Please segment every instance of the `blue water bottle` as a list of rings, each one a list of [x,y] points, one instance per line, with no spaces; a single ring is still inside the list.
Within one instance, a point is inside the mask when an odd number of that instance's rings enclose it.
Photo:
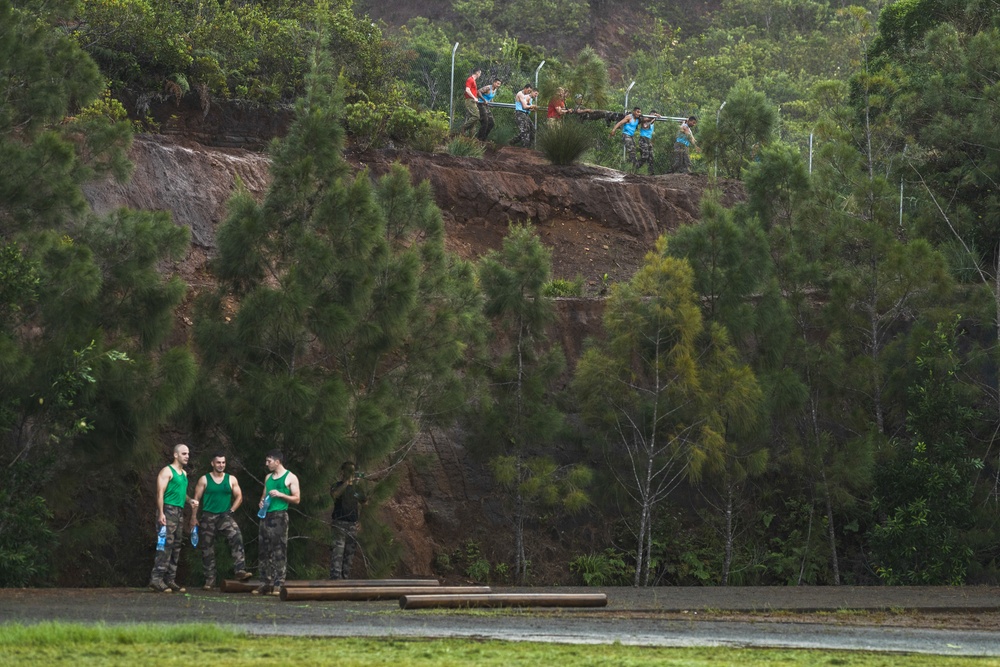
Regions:
[[[258,513],[258,517],[261,519],[265,519],[271,500],[271,496],[267,495],[264,499],[263,504]]]
[[[193,547],[197,547],[199,540],[199,533],[198,526],[193,526],[191,533],[191,543]]]
[[[166,525],[161,525],[158,532],[157,547],[157,551],[165,551],[166,533]]]

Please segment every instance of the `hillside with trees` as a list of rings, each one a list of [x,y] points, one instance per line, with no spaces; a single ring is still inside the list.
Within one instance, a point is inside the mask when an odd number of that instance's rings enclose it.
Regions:
[[[328,489],[342,459],[373,473],[362,538],[366,575],[393,572],[402,554],[384,512],[429,464],[419,444],[446,432],[480,473],[489,511],[461,544],[437,543],[435,574],[493,581],[642,585],[867,585],[995,583],[1000,575],[1000,232],[998,228],[1000,8],[974,0],[735,0],[637,5],[606,0],[444,0],[380,6],[358,2],[199,3],[173,0],[0,0],[0,462],[9,482],[0,487],[0,585],[140,585],[153,559],[149,483],[175,441],[228,452],[254,495],[262,452],[279,446],[305,482],[288,565],[299,579],[326,569]],[[449,195],[399,165],[361,167],[371,155],[422,156],[412,164],[478,174],[477,161],[535,178],[593,179],[622,212],[646,195],[696,183],[698,219],[667,225],[668,209],[640,204],[657,238],[620,273],[553,275],[553,244],[540,223],[557,200],[505,203],[503,187],[470,196],[517,225],[486,254],[456,252]],[[282,121],[268,150],[270,175],[260,192],[237,186],[195,285],[176,269],[191,247],[188,222],[159,211],[91,208],[83,190],[100,179],[128,179],[133,135],[177,132],[181,102],[207,116],[220,106]],[[561,86],[592,113],[563,118],[564,138],[541,122],[539,150],[507,147],[516,133],[509,110],[496,108],[497,126],[486,142],[458,135],[463,81],[473,67],[502,80],[501,103],[537,75],[544,102]],[[638,176],[609,132],[627,98],[647,111],[700,118],[692,175]],[[582,350],[570,350],[556,320],[568,298],[600,315]],[[656,174],[669,169],[673,123],[656,134]],[[570,526],[591,538],[547,550]],[[578,151],[562,166],[570,133]]]

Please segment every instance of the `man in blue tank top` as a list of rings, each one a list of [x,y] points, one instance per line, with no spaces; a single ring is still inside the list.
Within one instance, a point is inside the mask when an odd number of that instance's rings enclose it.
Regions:
[[[500,79],[494,79],[491,83],[479,89],[480,102],[479,106],[480,116],[480,128],[476,138],[482,141],[486,141],[495,124],[490,105],[502,83]]]
[[[650,176],[654,175],[653,154],[653,144],[652,140],[654,131],[654,124],[656,120],[663,119],[656,110],[652,110],[649,115],[642,116],[639,124],[638,131],[639,135],[638,144],[639,158],[636,166],[637,172],[644,165],[648,165],[649,173]]]
[[[691,116],[680,125],[675,143],[674,159],[671,171],[674,173],[688,173],[690,168],[690,149],[693,145],[697,149],[697,145],[692,130],[697,126],[697,117]]]
[[[642,116],[641,107],[635,107],[631,113],[627,113],[611,130],[609,136],[613,136],[618,129],[622,128],[623,143],[627,157],[627,161],[635,168],[637,164],[635,144],[634,137]]]

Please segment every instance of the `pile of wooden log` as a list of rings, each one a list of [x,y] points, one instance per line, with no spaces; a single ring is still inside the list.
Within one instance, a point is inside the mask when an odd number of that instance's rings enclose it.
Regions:
[[[286,601],[372,601],[398,599],[401,609],[453,608],[548,607],[603,607],[607,605],[607,597],[604,593],[588,594],[557,594],[493,593],[489,586],[443,586],[435,579],[374,579],[369,580],[294,580],[285,582],[280,591],[280,599]],[[224,580],[221,587],[222,592],[231,593],[249,592],[260,586],[260,582],[244,582]]]

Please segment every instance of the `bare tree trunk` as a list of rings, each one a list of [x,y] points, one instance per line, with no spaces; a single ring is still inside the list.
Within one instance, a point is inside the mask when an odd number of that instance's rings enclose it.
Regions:
[[[831,497],[828,488],[824,488],[824,495],[828,524],[828,537],[830,545],[832,577],[834,585],[840,585],[839,562],[835,533],[834,517]]]
[[[520,490],[518,490],[516,500],[515,523],[515,578],[518,583],[524,584],[526,580],[527,570],[527,565],[524,547],[524,517],[523,498]]]
[[[639,529],[637,538],[636,561],[636,566],[634,580],[634,586],[637,587],[641,586],[646,544],[646,536],[649,508],[649,501],[648,496],[644,495],[642,499],[642,504]]]
[[[733,497],[734,495],[732,483],[727,483],[726,488],[725,511],[725,534],[724,559],[722,577],[722,585],[727,586],[728,584],[733,552]]]
[[[810,511],[807,532],[805,547],[803,552],[798,579],[796,585],[801,586],[803,582],[805,564],[809,549],[809,543],[811,539],[811,531],[813,519],[814,508],[810,507]]]

